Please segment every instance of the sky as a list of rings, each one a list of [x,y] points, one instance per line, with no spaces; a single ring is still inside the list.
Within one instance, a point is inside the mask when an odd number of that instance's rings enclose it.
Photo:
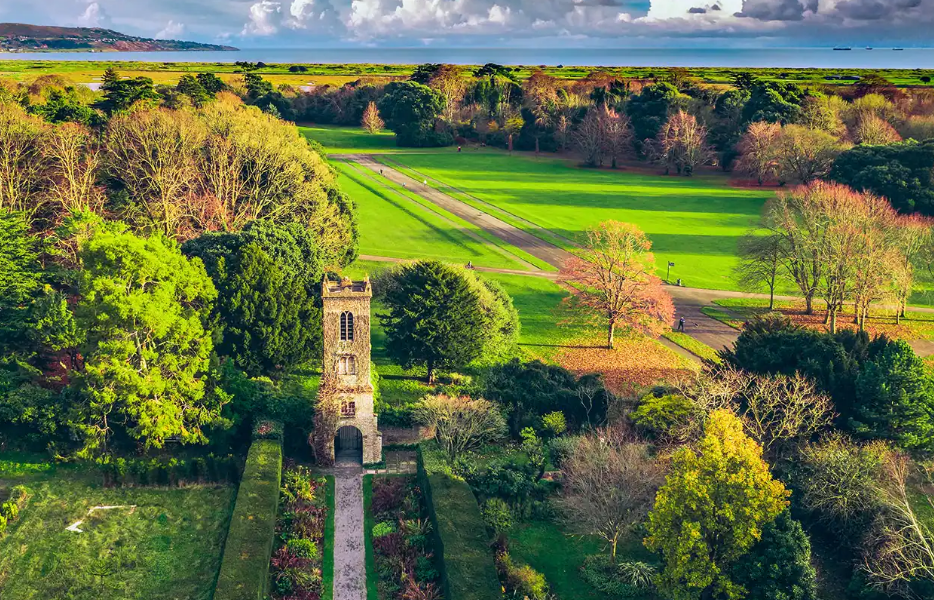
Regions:
[[[865,45],[930,46],[934,24],[934,0],[41,0],[0,0],[0,22],[19,22],[44,25],[101,26],[138,36],[229,44],[245,48],[312,48],[359,46],[538,47],[627,48],[652,47],[819,47],[841,45]]]

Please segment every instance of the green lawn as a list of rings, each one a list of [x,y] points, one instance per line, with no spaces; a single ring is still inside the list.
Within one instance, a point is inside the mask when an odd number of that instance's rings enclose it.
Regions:
[[[378,176],[361,167],[339,162],[335,165],[340,173],[340,187],[355,201],[360,232],[360,253],[393,258],[414,259],[435,259],[465,265],[469,260],[479,266],[513,269],[525,268],[511,254],[486,240],[478,229],[436,208],[427,207],[411,198],[402,190],[396,190]]]
[[[738,239],[756,224],[765,201],[774,194],[772,190],[750,190],[729,187],[727,178],[718,176],[672,177],[623,171],[581,169],[565,160],[483,153],[460,153],[449,149],[430,154],[397,154],[391,159],[445,183],[474,198],[475,205],[486,202],[512,215],[515,223],[529,222],[523,227],[534,234],[540,227],[569,240],[582,241],[586,228],[611,219],[634,223],[648,233],[653,242],[659,274],[665,276],[668,260],[675,263],[670,276],[682,278],[687,286],[717,289],[736,289],[731,276]]]
[[[509,533],[510,553],[518,561],[528,564],[544,575],[556,600],[604,600],[606,599],[582,579],[579,570],[587,556],[606,551],[606,544],[596,537],[572,535],[556,523],[541,521],[530,521],[518,525]],[[621,541],[618,551],[621,560],[645,560],[651,556],[643,546],[637,535]]]
[[[0,488],[24,483],[28,488],[29,498],[25,509],[0,541],[0,588],[4,600],[48,600],[66,598],[74,600],[159,599],[211,600],[236,489],[232,486],[173,488],[137,488],[103,489],[98,475],[67,468],[51,468],[42,473],[32,469],[11,468],[12,457],[1,455]],[[88,517],[88,509],[99,505],[136,505],[132,508],[97,511]],[[78,519],[84,519],[81,533],[65,530]]]
[[[366,152],[395,152],[407,150],[396,147],[395,135],[388,131],[372,134],[361,128],[357,128],[326,126],[300,126],[299,131],[307,138],[318,142],[324,146],[329,154],[340,154]]]

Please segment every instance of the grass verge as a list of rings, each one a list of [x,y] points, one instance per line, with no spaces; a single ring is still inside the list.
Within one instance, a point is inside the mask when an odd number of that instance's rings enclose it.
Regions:
[[[732,315],[725,311],[714,307],[702,307],[701,312],[707,316],[723,323],[737,330],[741,330],[745,322],[745,321],[734,318]]]
[[[694,338],[684,333],[675,331],[671,331],[663,334],[665,338],[702,359],[710,361],[719,364],[722,362],[716,350]]]
[[[329,474],[326,478],[326,499],[327,513],[325,521],[324,538],[325,542],[322,566],[322,600],[332,600],[333,596],[334,572],[334,545],[335,523],[335,478]]]

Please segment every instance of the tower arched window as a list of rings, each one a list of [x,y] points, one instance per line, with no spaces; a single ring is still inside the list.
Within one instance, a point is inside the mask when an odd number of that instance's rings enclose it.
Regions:
[[[352,312],[343,312],[340,316],[340,341],[354,341],[354,318]]]
[[[356,375],[356,361],[354,356],[341,356],[338,360],[338,375]]]

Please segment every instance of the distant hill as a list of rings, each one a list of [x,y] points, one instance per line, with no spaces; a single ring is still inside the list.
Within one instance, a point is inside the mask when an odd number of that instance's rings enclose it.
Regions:
[[[102,28],[81,28],[41,26],[13,23],[0,23],[0,51],[32,52],[55,51],[114,51],[137,52],[162,51],[237,51],[234,47],[173,40],[159,40],[137,37]]]

